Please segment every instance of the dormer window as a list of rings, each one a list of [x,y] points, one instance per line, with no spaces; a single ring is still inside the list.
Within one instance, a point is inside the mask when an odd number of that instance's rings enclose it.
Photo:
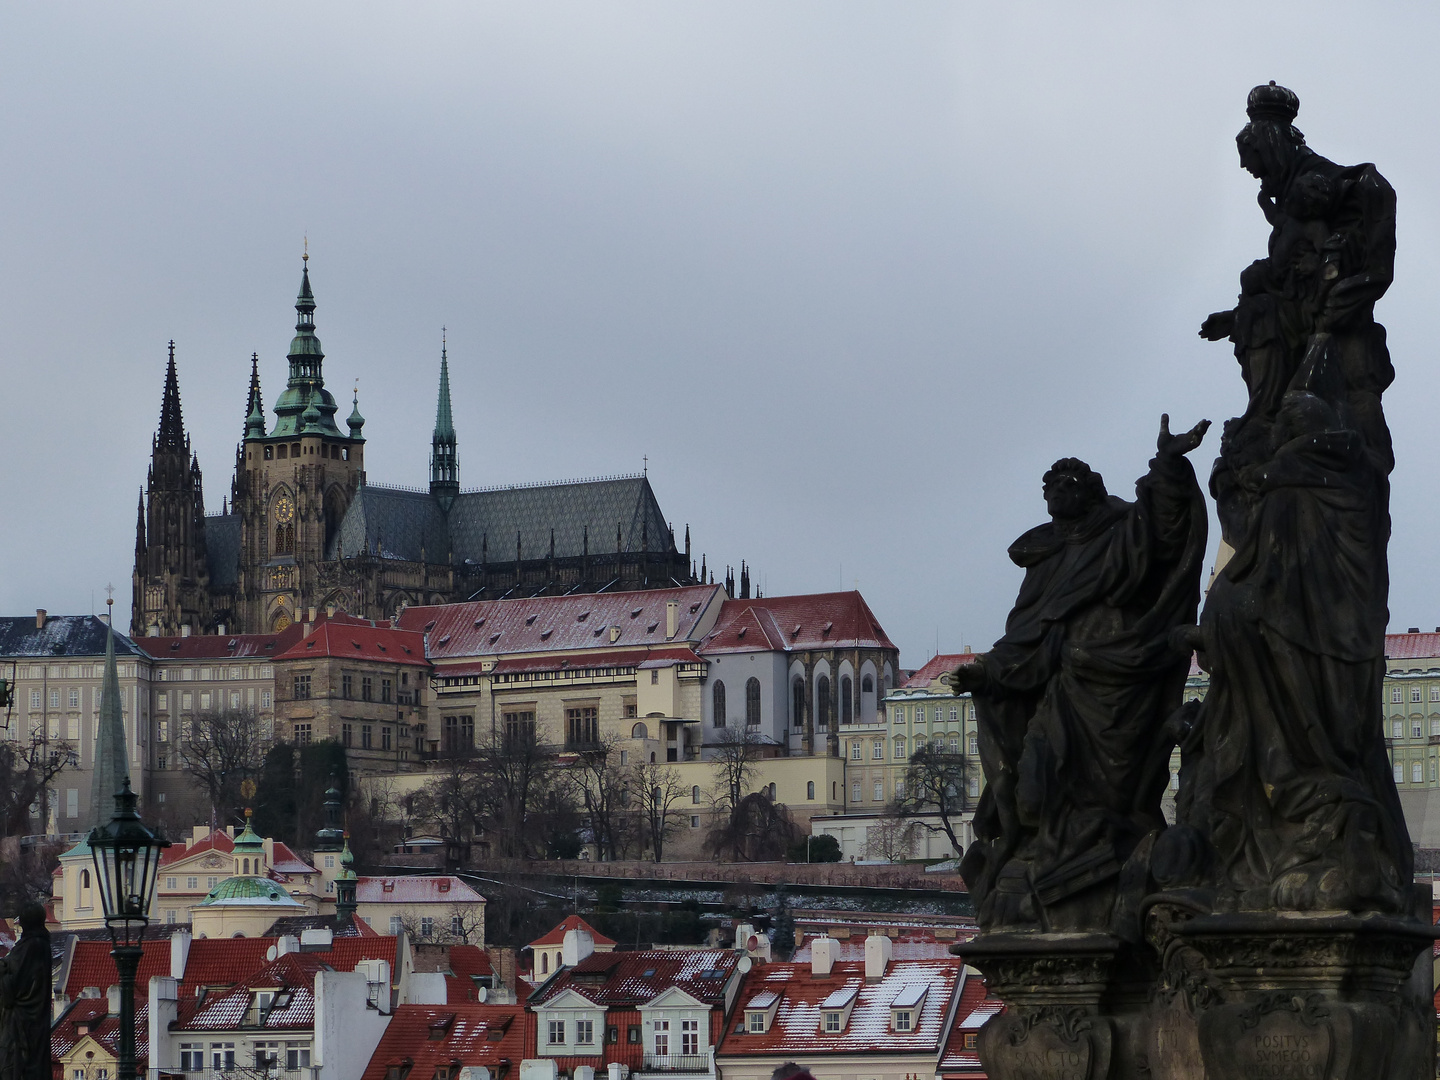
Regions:
[[[927,993],[927,987],[923,984],[912,984],[901,989],[891,1006],[891,1027],[894,1032],[911,1032],[915,1030],[918,1020],[919,1014]]]
[[[753,1033],[762,1033],[766,1031],[766,1012],[758,1010],[756,1011],[747,1011],[748,1030]]]
[[[837,1010],[828,1010],[823,1013],[823,1030],[827,1033],[839,1033],[843,1029],[842,1014]]]
[[[779,1003],[779,995],[771,991],[765,991],[752,998],[745,1007],[745,1028],[748,1032],[757,1034],[767,1032],[774,1018]]]
[[[859,986],[852,983],[834,991],[820,1003],[821,1017],[821,1032],[828,1034],[837,1034],[846,1030],[851,1012],[858,997]]]

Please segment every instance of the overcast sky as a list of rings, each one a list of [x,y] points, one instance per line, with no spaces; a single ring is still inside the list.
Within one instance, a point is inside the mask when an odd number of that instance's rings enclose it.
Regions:
[[[86,613],[117,585],[117,622],[128,625],[136,502],[159,412],[167,340],[175,338],[183,402],[212,511],[228,496],[252,350],[259,352],[266,405],[283,389],[303,237],[308,234],[327,384],[342,401],[358,379],[372,483],[425,484],[442,324],[447,325],[462,484],[467,487],[639,471],[644,455],[662,509],[718,570],[746,558],[767,594],[859,587],[910,665],[997,637],[1020,580],[1005,548],[1044,517],[1039,476],[1057,456],[1083,456],[1125,497],[1147,465],[1162,410],[1180,427],[1240,412],[1245,391],[1228,347],[1195,336],[1206,313],[1232,305],[1240,269],[1263,252],[1267,230],[1233,148],[1250,86],[1274,78],[1300,94],[1299,126],[1318,151],[1341,162],[1374,161],[1399,192],[1397,281],[1380,305],[1398,376],[1385,404],[1395,439],[1392,628],[1440,625],[1435,420],[1440,378],[1426,331],[1440,282],[1437,12],[1427,5],[1300,4],[541,4],[8,4],[0,8],[0,507],[0,611]],[[1194,458],[1207,474],[1219,428]]]

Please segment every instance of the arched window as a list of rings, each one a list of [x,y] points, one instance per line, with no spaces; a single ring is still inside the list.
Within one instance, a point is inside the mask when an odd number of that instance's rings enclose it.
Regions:
[[[840,683],[841,711],[841,723],[846,725],[853,723],[853,683],[849,676],[843,676]]]
[[[862,693],[869,694],[874,692],[874,685],[872,676],[867,674],[862,677]]]
[[[776,797],[776,784],[773,782],[768,785],[768,795],[771,800],[774,801]]]
[[[746,727],[759,727],[761,722],[761,687],[758,678],[752,677],[746,682]]]
[[[805,692],[804,680],[797,675],[792,681],[792,725],[796,728],[802,727],[804,722]]]
[[[914,740],[914,752],[918,754],[925,750],[926,744],[926,736],[922,733],[917,733]]]
[[[645,724],[643,723],[636,723],[632,728],[631,737],[635,739],[644,739],[648,738],[648,730]]]
[[[832,801],[838,801],[838,782],[832,781]]]
[[[830,683],[828,676],[821,675],[816,682],[817,712],[817,724],[819,728],[828,728],[831,714]]]
[[[815,800],[815,781],[807,781],[807,800]]]
[[[691,795],[693,804],[699,804],[701,796],[700,793],[700,787],[696,784],[692,789]]]
[[[276,526],[274,556],[294,555],[295,537],[294,524],[280,524]]]
[[[726,727],[726,695],[724,683],[717,680],[712,688],[713,720],[713,725],[718,728]]]
[[[542,951],[540,958],[541,963],[540,972],[542,974],[548,973],[549,960],[548,953]]]
[[[903,760],[905,756],[905,740],[904,736],[895,736],[893,754],[895,760]]]

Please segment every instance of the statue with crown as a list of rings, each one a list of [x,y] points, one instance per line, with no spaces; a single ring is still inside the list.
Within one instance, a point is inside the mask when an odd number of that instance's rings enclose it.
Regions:
[[[954,950],[979,967],[1008,1008],[981,1029],[980,1054],[993,1080],[1049,1077],[1094,1080],[1353,1080],[1436,1075],[1430,895],[1413,884],[1413,854],[1383,734],[1384,633],[1388,619],[1389,476],[1395,461],[1380,399],[1395,375],[1374,307],[1393,279],[1396,194],[1373,164],[1341,166],[1312,151],[1296,125],[1299,97],[1273,82],[1252,89],[1237,144],[1241,166],[1259,181],[1258,204],[1270,229],[1267,254],[1241,271],[1237,303],[1202,320],[1201,337],[1231,342],[1247,392],[1243,413],[1226,423],[1208,485],[1223,532],[1219,558],[1196,625],[1170,625],[1171,662],[1194,654],[1210,679],[1204,700],[1181,703],[1180,687],[1130,698],[1145,711],[1106,722],[1152,736],[1129,741],[1154,761],[1178,745],[1181,761],[1174,824],[1159,819],[1159,784],[1085,795],[1092,805],[1131,808],[1110,830],[1103,856],[1064,850],[1066,865],[1092,868],[1056,889],[1036,838],[1072,836],[1065,799],[1037,799],[1029,812],[978,816],[976,849],[967,853],[982,933]],[[1073,606],[1053,605],[1052,650],[1027,664],[1028,698],[1006,689],[1008,638],[951,679],[975,694],[983,744],[1024,748],[981,762],[1001,794],[1025,777],[1024,754],[1041,743],[1059,787],[1096,747],[1065,736],[1056,703],[1077,698],[1076,660],[1095,654]],[[1006,882],[1021,900],[998,904],[989,894]],[[1116,683],[1142,677],[1116,667]],[[1186,585],[1199,600],[1199,573]]]

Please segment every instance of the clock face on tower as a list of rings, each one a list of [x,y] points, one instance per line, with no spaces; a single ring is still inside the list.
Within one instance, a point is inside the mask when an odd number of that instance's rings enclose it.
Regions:
[[[294,504],[289,494],[282,494],[274,504],[273,511],[276,521],[281,524],[287,524],[293,520],[294,514]]]

